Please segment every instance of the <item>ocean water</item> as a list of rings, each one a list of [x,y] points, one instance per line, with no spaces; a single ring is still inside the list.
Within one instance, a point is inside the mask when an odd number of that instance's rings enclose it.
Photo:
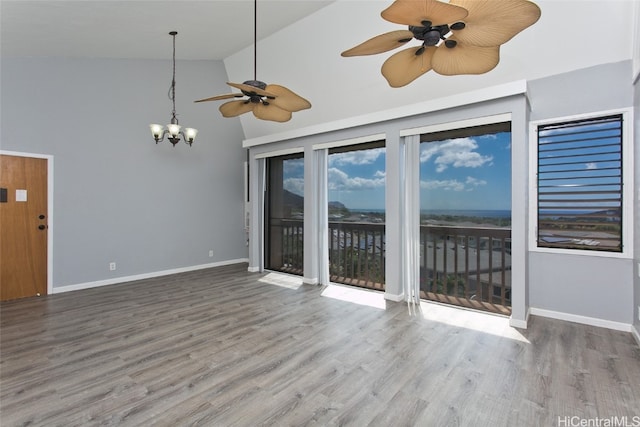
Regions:
[[[511,210],[458,210],[436,209],[428,209],[426,210],[421,210],[421,215],[439,215],[460,216],[475,217],[498,218],[511,218]],[[353,213],[384,213],[385,209],[349,209]]]
[[[495,218],[511,218],[511,210],[457,210],[435,209],[428,209],[426,210],[421,210],[421,215],[437,215],[460,216],[478,217]]]

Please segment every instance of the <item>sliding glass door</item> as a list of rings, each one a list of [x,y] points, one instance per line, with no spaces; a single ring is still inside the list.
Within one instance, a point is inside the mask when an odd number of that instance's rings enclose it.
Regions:
[[[510,123],[495,124],[422,135],[420,139],[420,281],[421,298],[510,315],[511,295],[511,144]]]
[[[339,283],[380,290],[385,290],[385,141],[372,142],[329,149],[327,177],[328,193],[329,272],[331,281]]]
[[[270,270],[286,272],[299,275],[303,275],[303,253],[304,231],[303,225],[304,213],[304,162],[303,153],[268,158],[266,162],[267,171],[266,176],[265,215],[265,267]]]

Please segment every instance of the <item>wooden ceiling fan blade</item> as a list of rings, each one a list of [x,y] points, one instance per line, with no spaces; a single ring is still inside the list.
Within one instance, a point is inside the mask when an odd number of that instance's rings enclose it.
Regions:
[[[429,48],[425,49],[421,47],[412,47],[401,51],[393,55],[386,60],[382,67],[382,73],[391,87],[401,87],[410,83],[420,76],[432,69],[431,62],[436,48]],[[422,54],[415,54],[421,50]]]
[[[222,104],[219,109],[223,116],[228,118],[237,116],[248,112],[254,109],[257,104],[252,103],[248,101],[242,100],[235,100],[237,101],[232,101]]]
[[[254,116],[260,119],[265,120],[279,122],[285,122],[291,119],[292,113],[272,104],[266,105],[258,102],[253,110]]]
[[[458,42],[480,46],[497,46],[505,43],[523,30],[537,22],[541,15],[540,8],[533,2],[526,0],[451,0],[451,4],[461,6],[469,11],[467,18],[463,20],[465,28],[458,30],[452,30]]]
[[[396,30],[376,36],[356,46],[341,53],[341,56],[345,57],[369,55],[377,54],[392,50],[403,45],[413,39],[413,33],[408,30]]]
[[[243,91],[250,93],[254,93],[260,96],[275,96],[275,95],[257,87],[245,84],[237,83],[227,82],[227,84],[240,90]]]
[[[245,95],[241,94],[226,94],[224,95],[220,95],[212,97],[202,99],[194,101],[195,102],[201,102],[214,101],[227,99],[239,97],[243,97]]]
[[[396,0],[393,4],[386,9],[382,11],[381,16],[386,20],[395,23],[414,26],[424,26],[423,21],[428,21],[435,25],[440,25],[453,23],[462,20],[467,17],[468,12],[465,8],[436,0]]]
[[[439,74],[443,75],[480,74],[486,73],[496,67],[499,61],[499,52],[500,46],[483,47],[468,45],[458,42],[454,48],[447,48],[444,44],[437,48],[433,56],[432,61],[433,70]]]
[[[268,100],[269,103],[287,111],[294,112],[306,109],[311,108],[310,102],[284,86],[273,84],[271,84],[266,87],[267,92],[273,93],[276,97]]]

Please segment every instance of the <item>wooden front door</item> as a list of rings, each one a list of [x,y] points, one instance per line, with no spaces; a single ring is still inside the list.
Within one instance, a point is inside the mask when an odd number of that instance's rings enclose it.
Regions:
[[[0,155],[0,218],[0,301],[46,294],[47,290],[47,230],[48,224],[47,195],[47,160],[43,159],[5,155]]]

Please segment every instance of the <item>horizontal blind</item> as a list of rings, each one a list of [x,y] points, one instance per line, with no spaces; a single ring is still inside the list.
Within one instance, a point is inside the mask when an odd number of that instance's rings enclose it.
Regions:
[[[622,252],[622,114],[603,117],[550,124],[538,126],[538,246]]]

